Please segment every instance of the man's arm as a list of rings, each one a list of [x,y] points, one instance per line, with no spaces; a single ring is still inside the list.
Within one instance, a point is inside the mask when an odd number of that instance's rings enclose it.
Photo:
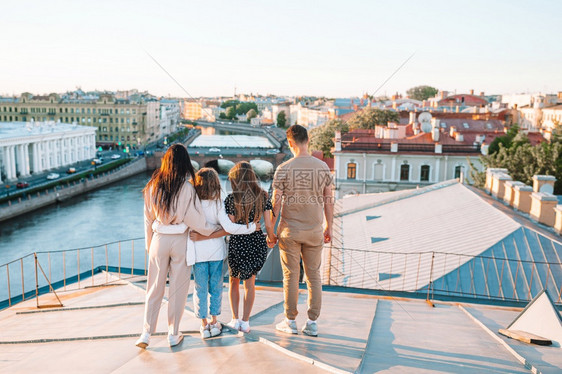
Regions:
[[[324,231],[324,243],[329,243],[332,239],[332,228],[334,208],[334,201],[332,188],[332,184],[327,185],[323,191],[324,207],[324,211],[326,222],[326,227]]]
[[[276,222],[281,208],[282,202],[282,193],[283,192],[278,189],[274,189],[272,197],[272,205],[273,209],[269,212],[271,220],[273,223],[274,226]]]

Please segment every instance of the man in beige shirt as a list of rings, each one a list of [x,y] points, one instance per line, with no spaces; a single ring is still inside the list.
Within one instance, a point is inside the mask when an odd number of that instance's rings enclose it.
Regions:
[[[273,182],[273,214],[280,217],[277,234],[279,246],[281,263],[283,270],[284,302],[285,319],[276,325],[276,329],[288,333],[299,334],[296,323],[301,257],[302,259],[308,290],[308,321],[301,331],[305,334],[313,336],[318,335],[317,319],[320,313],[322,295],[321,274],[320,270],[323,244],[331,241],[333,212],[333,179],[327,164],[309,154],[308,149],[309,140],[307,130],[299,125],[293,125],[287,131],[287,139],[294,158],[282,164],[277,168]],[[324,216],[326,225],[323,229]]]

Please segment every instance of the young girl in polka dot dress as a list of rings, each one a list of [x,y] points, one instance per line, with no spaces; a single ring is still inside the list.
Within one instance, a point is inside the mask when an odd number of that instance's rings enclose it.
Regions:
[[[248,235],[232,235],[229,242],[228,263],[230,276],[229,289],[229,296],[232,314],[232,320],[228,325],[233,328],[245,332],[250,332],[249,320],[255,297],[255,276],[262,268],[266,260],[268,243],[272,246],[276,241],[273,225],[270,214],[263,214],[267,210],[271,210],[272,206],[267,194],[260,186],[257,178],[251,166],[248,162],[243,161],[236,164],[228,174],[232,188],[232,193],[225,198],[225,209],[231,220],[236,223],[247,225],[251,222],[259,222],[263,215],[267,234],[267,241],[260,229]],[[244,283],[243,313],[241,321],[238,314],[240,295],[239,286],[241,279]]]

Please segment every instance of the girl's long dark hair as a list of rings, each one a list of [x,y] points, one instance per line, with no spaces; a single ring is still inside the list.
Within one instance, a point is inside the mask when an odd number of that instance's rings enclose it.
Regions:
[[[266,192],[260,187],[258,179],[250,164],[244,160],[236,164],[230,171],[228,175],[230,180],[233,192],[235,216],[235,222],[241,221],[248,225],[251,211],[254,211],[254,222],[259,222],[263,213],[265,203],[268,197]]]
[[[185,147],[181,144],[173,144],[167,151],[162,159],[161,167],[155,171],[143,191],[146,195],[148,191],[158,212],[165,216],[169,214],[172,206],[176,203],[179,193],[184,184],[188,179],[188,175],[193,180],[196,176],[188,153]]]

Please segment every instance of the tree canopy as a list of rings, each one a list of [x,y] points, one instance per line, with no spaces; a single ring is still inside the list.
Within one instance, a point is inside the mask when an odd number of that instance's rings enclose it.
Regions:
[[[253,118],[257,117],[257,113],[255,109],[251,109],[246,113],[247,117],[248,122],[249,121]]]
[[[497,151],[491,152],[486,156],[481,157],[482,164],[487,168],[506,168],[509,174],[513,179],[529,185],[533,184],[532,177],[535,175],[554,175],[557,179],[554,190],[554,194],[562,194],[562,145],[559,141],[543,142],[535,146],[531,145],[526,135],[518,132],[517,126],[512,132],[508,131],[503,140],[497,141]],[[473,179],[479,182],[478,186],[481,188],[484,180],[484,173],[477,173],[473,171]]]
[[[346,132],[350,130],[348,124],[338,119],[330,120],[330,121],[323,125],[312,129],[309,134],[310,142],[310,149],[314,151],[318,150],[323,152],[324,157],[333,157],[331,150],[334,146],[334,142],[335,132],[338,130],[342,132]]]
[[[253,109],[257,112],[258,112],[258,108],[256,103],[250,102],[241,102],[237,100],[227,100],[221,104],[221,108],[227,109],[233,107],[236,115],[242,115],[246,114],[252,109]],[[228,113],[226,116],[228,117]]]
[[[399,122],[399,116],[397,112],[389,110],[384,110],[373,108],[368,108],[363,110],[356,112],[353,116],[348,122],[349,128],[352,129],[374,129],[376,125],[388,125],[388,122]]]
[[[413,99],[422,101],[434,96],[438,93],[439,89],[429,86],[425,85],[421,85],[419,86],[413,87],[407,90],[406,92],[409,97]]]
[[[280,111],[277,116],[277,126],[281,127],[285,127],[286,125],[286,116],[285,111]]]

